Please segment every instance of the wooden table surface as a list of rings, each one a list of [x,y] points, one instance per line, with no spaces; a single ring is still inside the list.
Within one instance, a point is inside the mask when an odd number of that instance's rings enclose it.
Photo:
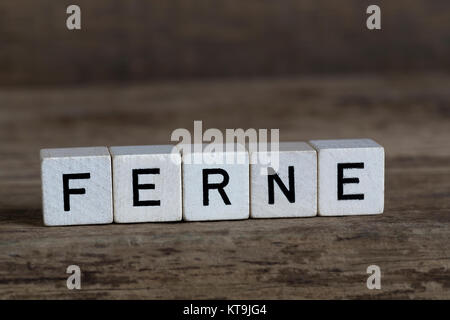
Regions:
[[[0,298],[165,298],[244,298],[248,299],[353,298],[450,298],[450,76],[428,75],[387,77],[369,76],[330,76],[275,79],[225,80],[118,86],[8,88],[0,89]],[[169,142],[171,132],[178,127],[192,129],[194,120],[203,120],[203,128],[278,128],[283,141],[329,138],[373,138],[386,148],[386,189],[384,214],[375,216],[229,221],[217,222],[142,224],[63,227],[46,227],[42,226],[39,149],[45,147],[154,144]],[[82,290],[66,289],[66,267],[72,264],[80,265],[82,273]],[[373,264],[381,267],[381,290],[368,290],[366,268]]]

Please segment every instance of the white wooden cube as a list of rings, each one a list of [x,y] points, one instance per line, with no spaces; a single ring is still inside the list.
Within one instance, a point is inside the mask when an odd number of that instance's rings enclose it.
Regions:
[[[43,212],[44,225],[50,226],[79,225],[94,224],[107,224],[113,222],[112,192],[111,159],[107,147],[89,147],[82,148],[41,149],[41,169]]]
[[[250,218],[308,217],[317,215],[317,155],[315,150],[308,144],[304,142],[284,142],[279,144],[279,151],[256,151],[257,144],[249,146],[251,169],[250,180],[251,178],[251,186],[250,191],[251,197],[250,206],[251,204]],[[268,163],[267,160],[274,159],[275,156],[277,160],[273,163]]]
[[[248,152],[244,149],[233,149],[227,153],[226,148],[226,144],[217,144],[214,150],[211,150],[211,145],[192,145],[192,152],[183,152],[183,220],[190,221],[225,220],[249,219],[249,159]]]
[[[318,153],[318,214],[322,216],[365,215],[382,213],[384,209],[384,148],[371,139],[344,139],[342,140],[314,140],[310,142]]]
[[[156,222],[178,221],[182,219],[181,165],[181,155],[176,147],[168,145],[153,145],[151,146],[122,146],[110,147],[112,159],[113,173],[114,207],[114,222],[119,223]]]

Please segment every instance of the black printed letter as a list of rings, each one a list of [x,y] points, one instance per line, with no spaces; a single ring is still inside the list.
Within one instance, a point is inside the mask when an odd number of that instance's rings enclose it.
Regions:
[[[364,163],[338,163],[337,166],[337,196],[338,200],[364,200],[364,194],[344,194],[343,189],[344,184],[354,183],[357,184],[359,183],[359,178],[344,178],[343,175],[344,169],[364,169]]]
[[[144,190],[155,189],[155,184],[139,184],[138,180],[140,174],[160,174],[160,168],[152,168],[150,169],[133,169],[132,172],[133,197],[133,206],[160,206],[160,200],[139,200],[139,190]]]
[[[203,205],[208,207],[209,203],[209,190],[213,189],[217,189],[223,200],[226,205],[232,205],[224,190],[224,187],[228,184],[229,180],[229,175],[225,170],[221,169],[203,169]],[[208,182],[208,174],[219,174],[223,176],[223,179],[222,183],[218,183],[210,184]]]
[[[70,211],[70,194],[85,194],[86,192],[85,188],[78,188],[70,189],[69,186],[69,180],[72,179],[90,179],[90,173],[79,173],[77,174],[63,174],[63,189],[64,207],[64,211]]]
[[[274,204],[274,181],[276,181],[281,190],[291,204],[295,202],[295,195],[294,172],[294,167],[289,165],[288,169],[289,189],[287,189],[285,185],[283,183],[277,173],[269,174],[268,177],[268,190],[269,204]]]

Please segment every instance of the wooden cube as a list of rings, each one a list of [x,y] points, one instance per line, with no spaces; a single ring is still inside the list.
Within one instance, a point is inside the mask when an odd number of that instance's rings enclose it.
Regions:
[[[113,173],[114,207],[114,222],[119,223],[154,222],[180,221],[182,217],[181,167],[181,155],[177,149],[169,145],[153,145],[151,146],[122,146],[110,147],[112,159]]]
[[[231,151],[226,151],[227,146],[224,144],[216,145],[216,149],[211,149],[211,145],[193,145],[193,152],[183,153],[183,220],[190,221],[225,220],[245,219],[249,219],[249,161],[248,152],[244,149],[234,149]]]
[[[384,206],[384,148],[371,139],[345,139],[341,140],[314,140],[310,142],[318,153],[318,213],[322,216],[334,216],[379,214],[383,212]]]
[[[92,224],[107,224],[113,222],[112,192],[111,159],[107,147],[90,147],[83,148],[41,149],[41,167],[43,214],[44,225],[50,226],[79,225]]]
[[[308,144],[304,142],[285,142],[279,144],[279,151],[256,151],[257,144],[249,146],[251,169],[251,186],[250,190],[251,198],[250,204],[251,208],[250,218],[308,217],[317,215],[317,155],[315,150]],[[266,160],[275,159],[276,156],[276,163],[268,164]],[[274,164],[278,167],[276,170]]]

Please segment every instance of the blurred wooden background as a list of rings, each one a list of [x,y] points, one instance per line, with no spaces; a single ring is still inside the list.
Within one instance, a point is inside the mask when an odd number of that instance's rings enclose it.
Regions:
[[[421,77],[351,76],[304,77],[287,79],[194,81],[179,83],[128,85],[100,85],[73,87],[0,89],[0,245],[0,299],[61,298],[199,299],[204,298],[264,299],[397,298],[450,298],[450,129],[450,76],[432,76]],[[169,142],[171,132],[176,128],[192,129],[193,120],[204,120],[204,128],[279,128],[282,141],[322,138],[348,138],[371,137],[386,148],[386,182],[385,211],[382,215],[345,217],[290,219],[255,219],[240,221],[122,224],[64,227],[43,227],[42,220],[39,149],[45,147],[154,144]],[[65,269],[73,263],[82,268],[82,290],[67,290]],[[368,290],[366,268],[373,264],[379,265],[382,271],[382,290]]]
[[[325,73],[450,71],[450,2],[446,0],[400,0],[392,1],[346,0],[342,1],[328,0],[230,0],[226,1],[190,0],[143,1],[137,0],[57,1],[47,0],[0,1],[0,85],[63,84],[94,82],[118,82],[197,77],[222,77],[287,75],[303,73]],[[69,31],[66,27],[66,6],[77,3],[82,9],[82,31]],[[366,9],[369,4],[378,4],[382,10],[382,31],[370,31],[366,29]]]
[[[342,0],[230,0],[226,1],[186,0],[145,1],[133,0],[63,0],[1,0],[0,13],[0,299],[59,298],[185,298],[311,299],[338,298],[450,298],[450,89],[450,0],[402,0],[390,1]],[[203,120],[205,128],[279,128],[282,141],[334,138],[373,138],[386,148],[386,181],[385,212],[379,216],[299,219],[271,219],[194,223],[139,224],[49,228],[42,225],[39,148],[49,147],[154,144],[167,144],[175,128],[192,129],[193,120]],[[367,5],[376,3],[382,7],[382,31],[368,31],[365,26]],[[76,3],[82,7],[82,31],[66,30],[66,6]],[[67,290],[65,269],[72,263],[82,268],[82,291]],[[382,269],[382,290],[368,290],[366,268],[374,263]]]

